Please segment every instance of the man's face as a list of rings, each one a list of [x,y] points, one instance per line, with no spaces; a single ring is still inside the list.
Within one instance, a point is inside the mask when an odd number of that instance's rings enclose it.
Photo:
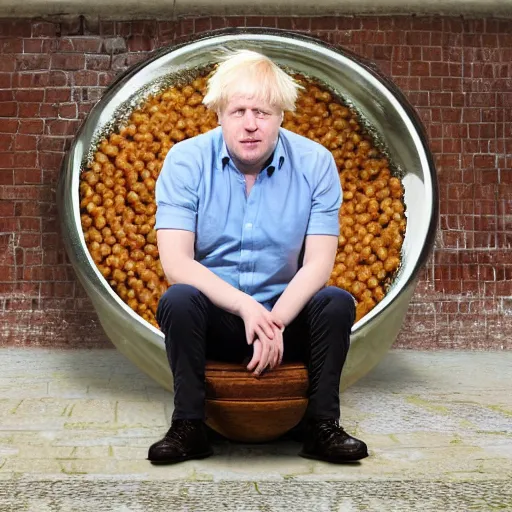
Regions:
[[[230,154],[240,171],[250,173],[256,173],[260,171],[263,165],[272,153],[276,146],[280,127],[282,120],[282,111],[263,100],[236,95],[231,98],[219,114],[219,121],[222,127],[223,136]]]

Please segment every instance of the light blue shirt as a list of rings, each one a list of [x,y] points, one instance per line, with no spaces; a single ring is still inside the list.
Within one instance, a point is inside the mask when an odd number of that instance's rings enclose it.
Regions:
[[[340,182],[335,162],[330,152],[320,144],[281,128],[272,161],[258,176],[248,196],[244,176],[231,161],[220,127],[211,131],[175,144],[168,153],[156,185],[157,212],[155,229],[177,229],[195,232],[195,259],[225,281],[251,296],[270,310],[302,264],[303,250],[306,235],[339,235],[338,214],[342,199]]]

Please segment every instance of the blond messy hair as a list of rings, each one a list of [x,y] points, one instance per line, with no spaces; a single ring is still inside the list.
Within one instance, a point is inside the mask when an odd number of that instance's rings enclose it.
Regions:
[[[237,94],[242,94],[248,97],[261,99],[284,111],[288,110],[294,111],[299,89],[303,87],[267,57],[254,51],[248,50],[239,50],[227,54],[208,81],[208,89],[203,101],[207,107],[217,112],[221,112],[231,97]]]

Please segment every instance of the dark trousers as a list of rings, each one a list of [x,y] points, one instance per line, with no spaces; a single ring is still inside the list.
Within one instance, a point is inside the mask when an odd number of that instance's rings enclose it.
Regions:
[[[170,287],[160,299],[157,312],[157,320],[165,338],[166,349],[174,380],[174,410],[173,419],[204,419],[205,389],[205,360],[240,362],[252,358],[253,347],[246,342],[244,322],[241,318],[217,307],[200,291],[189,285],[177,284]],[[283,361],[303,361],[307,364],[310,384],[308,406],[305,417],[319,419],[338,419],[340,414],[339,387],[341,373],[349,348],[351,328],[355,317],[355,306],[353,297],[345,291],[335,287],[326,287],[319,291],[306,305],[293,322],[286,328],[283,336],[284,350]]]

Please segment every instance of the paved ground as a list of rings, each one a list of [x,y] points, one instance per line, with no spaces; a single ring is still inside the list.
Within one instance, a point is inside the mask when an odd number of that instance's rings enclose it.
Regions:
[[[359,464],[338,466],[306,460],[295,456],[301,446],[290,441],[255,446],[220,443],[215,446],[217,456],[203,461],[193,461],[170,467],[153,467],[145,460],[148,446],[166,432],[173,398],[114,350],[67,351],[0,348],[0,511],[113,511],[118,512],[172,510],[308,511],[403,510],[465,511],[470,510],[512,510],[512,353],[393,351],[371,374],[342,395],[342,416],[345,429],[368,442],[372,455]]]

